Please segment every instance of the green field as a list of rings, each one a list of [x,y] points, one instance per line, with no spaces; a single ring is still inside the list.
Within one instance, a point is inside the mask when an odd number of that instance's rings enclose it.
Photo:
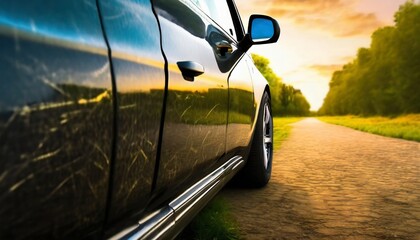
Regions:
[[[358,130],[375,134],[391,137],[398,138],[420,142],[420,114],[411,114],[409,115],[401,116],[392,118],[386,117],[369,117],[347,116],[321,117],[317,118],[325,122],[348,127]]]

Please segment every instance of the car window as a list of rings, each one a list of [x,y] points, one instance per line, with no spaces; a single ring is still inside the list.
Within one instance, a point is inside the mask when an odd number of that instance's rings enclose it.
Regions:
[[[211,18],[221,27],[228,33],[233,37],[236,37],[235,29],[234,25],[229,9],[228,5],[226,0],[191,0],[191,2],[192,2],[196,5]]]

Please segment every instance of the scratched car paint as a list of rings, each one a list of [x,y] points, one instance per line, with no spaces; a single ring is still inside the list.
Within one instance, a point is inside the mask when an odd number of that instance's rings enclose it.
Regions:
[[[233,0],[219,1],[217,6],[211,1],[175,0],[86,0],[64,1],[42,0],[25,1],[0,1],[0,239],[57,238],[173,238],[226,182],[242,168],[246,169],[249,154],[255,144],[259,123],[269,119],[269,87],[246,52],[254,44],[275,42],[279,34],[278,24],[272,19],[261,15],[259,20],[268,22],[273,34],[258,42],[243,28]],[[268,182],[271,166],[269,135],[265,134],[264,149],[270,165],[263,170],[265,179],[261,186]],[[231,22],[227,25],[219,21],[214,12],[227,12]],[[154,221],[165,222],[169,227],[160,230]],[[243,169],[239,178],[252,181]]]

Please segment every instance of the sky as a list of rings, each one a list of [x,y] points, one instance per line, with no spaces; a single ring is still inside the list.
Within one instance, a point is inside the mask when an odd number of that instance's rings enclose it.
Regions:
[[[316,111],[322,106],[323,100],[328,92],[329,88],[328,84],[334,71],[341,69],[343,65],[353,60],[356,56],[358,48],[369,47],[371,34],[377,29],[384,26],[394,25],[394,14],[406,0],[235,0],[246,28],[250,14],[256,13],[273,16],[279,23],[282,31],[278,43],[267,45],[256,45],[251,48],[251,52],[268,58],[275,73],[282,78],[283,82],[301,90],[311,105],[311,110]]]

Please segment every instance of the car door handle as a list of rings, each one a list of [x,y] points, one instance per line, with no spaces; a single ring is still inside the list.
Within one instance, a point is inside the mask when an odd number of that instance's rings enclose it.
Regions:
[[[180,69],[185,80],[190,81],[194,81],[194,77],[198,76],[204,73],[204,67],[198,63],[191,61],[179,61],[181,62],[177,62],[178,68]]]
[[[227,41],[225,40],[221,40],[223,41],[220,41],[215,44],[216,46],[217,53],[221,56],[226,56],[226,53],[232,53],[233,49],[232,45]]]

